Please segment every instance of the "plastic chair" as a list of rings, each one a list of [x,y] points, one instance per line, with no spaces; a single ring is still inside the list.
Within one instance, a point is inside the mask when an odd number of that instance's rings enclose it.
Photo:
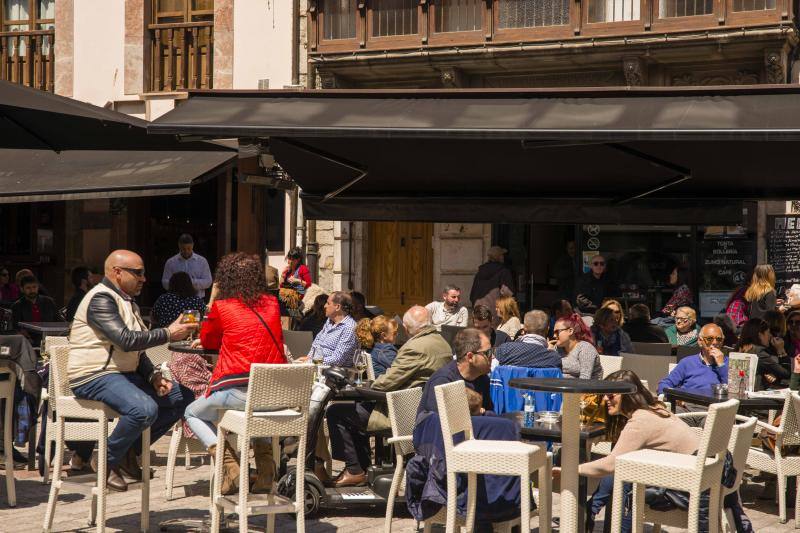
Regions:
[[[370,353],[365,351],[366,369],[366,373],[368,381],[373,381],[376,379],[373,362],[372,358]]]
[[[721,487],[719,508],[720,512],[720,521],[723,525],[725,530],[732,533],[736,531],[735,523],[730,512],[725,510],[723,506],[723,500],[730,494],[738,491],[740,486],[746,464],[747,453],[750,446],[757,421],[755,417],[746,417],[737,415],[735,419],[741,422],[733,426],[727,448],[733,459],[733,465],[737,472],[737,476],[734,484],[731,488]],[[654,523],[653,533],[658,533],[662,525],[670,526],[678,528],[687,528],[688,512],[679,509],[667,512],[659,512],[645,506],[645,521]],[[707,417],[707,412],[691,412],[677,415],[681,419],[693,418],[703,418]],[[698,427],[694,429],[700,434],[702,429]]]
[[[635,354],[649,355],[672,356],[672,345],[669,343],[659,343],[637,342],[632,342],[632,347]]]
[[[414,452],[412,440],[416,414],[424,390],[420,387],[409,389],[391,392],[386,395],[388,410],[388,414],[392,431],[392,436],[387,443],[394,445],[396,457],[395,462],[395,470],[387,502],[384,532],[391,533],[392,520],[395,501],[405,475],[404,457]]]
[[[647,449],[630,452],[617,457],[615,463],[612,517],[612,533],[621,531],[623,507],[623,483],[633,483],[633,504],[632,511],[633,531],[641,531],[644,514],[644,490],[646,485],[661,486],[689,493],[689,507],[687,516],[688,532],[694,533],[698,532],[699,502],[701,493],[710,489],[709,506],[709,517],[717,516],[719,512],[721,487],[720,481],[728,444],[739,404],[738,400],[732,399],[722,403],[712,404],[709,408],[699,447],[696,455],[683,454]],[[709,520],[709,533],[717,533],[718,520]]]
[[[800,456],[783,456],[782,450],[783,446],[800,444],[800,436],[798,432],[798,412],[792,399],[792,395],[787,395],[782,411],[780,425],[776,427],[770,424],[760,421],[756,424],[759,430],[764,430],[774,436],[776,443],[774,452],[764,449],[750,448],[747,459],[747,466],[760,471],[772,473],[777,475],[779,520],[782,524],[787,522],[786,497],[787,477],[800,475]],[[795,501],[795,527],[800,529],[800,521],[797,517],[800,510],[800,493],[799,491]],[[797,486],[800,487],[800,478]]]
[[[53,402],[48,401],[54,395],[53,388],[53,380],[49,378],[47,389],[43,389],[41,395],[41,402],[47,401],[47,408],[43,415],[47,417],[47,424],[41,427],[45,427],[44,458],[45,464],[40,468],[43,473],[42,483],[46,485],[49,481],[49,474],[51,451],[51,445],[55,441],[54,416]],[[52,360],[53,349],[57,346],[68,346],[69,342],[68,337],[56,336],[47,336],[44,340],[44,350],[46,355]]]
[[[599,355],[599,356],[604,378],[613,373],[621,369],[623,361],[622,357],[618,356],[610,355],[603,355]]]
[[[62,465],[66,440],[98,442],[97,472],[97,485],[92,488],[92,502],[89,523],[96,526],[97,533],[105,532],[107,465],[107,442],[110,430],[110,420],[119,418],[119,414],[102,402],[80,399],[73,396],[69,388],[67,371],[70,348],[66,346],[56,346],[51,354],[50,367],[50,382],[53,386],[53,395],[49,401],[55,403],[56,418],[55,422],[56,438],[55,469],[43,526],[45,532],[51,531],[59,492],[62,485],[69,482],[62,480]],[[149,528],[149,492],[150,476],[144,474],[142,484],[140,530],[146,532]],[[141,468],[144,473],[150,472],[150,429],[146,428],[142,434]],[[66,418],[77,419],[83,421],[65,423]]]
[[[249,471],[246,460],[251,438],[272,437],[273,457],[280,457],[278,437],[294,436],[298,439],[297,457],[306,457],[307,426],[312,384],[317,371],[313,365],[274,364],[251,364],[246,404],[244,411],[232,410],[225,411],[218,425],[218,440],[212,484],[211,513],[211,532],[218,533],[220,526],[220,510],[239,514],[239,533],[248,533],[248,515],[259,512],[268,514],[267,532],[274,531],[276,513],[296,513],[296,532],[301,533],[305,532],[305,508],[304,504],[305,478],[301,464],[295,480],[296,492],[294,500],[271,492],[265,499],[249,499]],[[241,459],[239,495],[228,497],[221,495],[221,488],[224,442],[230,432],[239,436],[239,450]]]
[[[309,331],[297,331],[283,329],[283,339],[290,352],[294,358],[301,357],[309,354],[313,340],[313,333]]]
[[[13,419],[13,402],[16,379],[16,375],[11,368],[0,366],[0,376],[7,376],[4,380],[0,382],[0,400],[4,402],[3,421],[3,441],[5,457],[6,499],[9,507],[16,507],[16,498],[13,455],[12,423]]]
[[[515,441],[478,440],[473,438],[472,420],[469,412],[464,381],[436,386],[435,391],[446,456],[448,494],[447,498],[446,531],[452,533],[456,526],[457,496],[456,473],[467,473],[468,485],[466,529],[473,532],[475,522],[477,474],[520,476],[521,480],[521,502],[520,531],[527,533],[530,529],[530,475],[538,471],[540,487],[540,505],[535,513],[540,515],[540,532],[549,532],[551,525],[551,491],[550,487],[552,471],[548,455],[542,447]],[[453,435],[462,432],[466,435],[464,441],[456,445],[453,440]]]

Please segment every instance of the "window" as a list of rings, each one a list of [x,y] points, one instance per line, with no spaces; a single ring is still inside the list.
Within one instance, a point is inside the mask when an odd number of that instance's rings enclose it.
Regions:
[[[324,0],[323,7],[323,39],[327,40],[348,39],[353,39],[356,35],[356,0]]]
[[[377,37],[403,35],[412,35],[418,33],[418,0],[374,0],[372,6],[371,35]]]
[[[6,33],[0,37],[0,79],[6,80],[42,89],[53,90],[53,47],[55,14],[54,9],[55,0],[0,0],[0,31]]]
[[[499,12],[499,29],[527,28],[547,26],[566,25],[569,21],[569,0],[500,0],[498,4]]]
[[[266,248],[271,251],[277,251],[284,250],[285,246],[286,198],[286,191],[275,189],[267,189],[266,194]]]
[[[659,18],[679,17],[703,15],[713,14],[713,0],[660,0],[659,7]]]
[[[640,20],[640,0],[590,0],[588,18],[589,23],[602,23]]]
[[[772,10],[776,9],[776,0],[733,0],[733,12],[750,11],[759,11]]]
[[[152,60],[151,89],[155,91],[166,91],[196,88],[213,88],[213,26],[214,4],[213,0],[153,0],[153,22],[149,27],[151,34]]]
[[[436,3],[435,26],[435,32],[456,32],[480,30],[482,26],[482,11],[486,0],[440,0]]]

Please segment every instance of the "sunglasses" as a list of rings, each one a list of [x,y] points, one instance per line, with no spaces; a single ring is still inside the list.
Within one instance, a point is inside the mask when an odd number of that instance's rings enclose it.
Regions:
[[[490,360],[494,358],[495,353],[495,349],[496,348],[492,347],[486,350],[473,352],[477,355],[482,355],[488,359],[486,360]]]
[[[593,262],[592,265],[595,266],[604,266],[605,264],[605,262]]]
[[[724,342],[724,337],[708,336],[710,337],[702,337],[704,341],[705,341],[709,343],[720,343]]]
[[[141,278],[145,276],[145,269],[143,268],[136,269],[127,267],[116,266],[113,268],[117,268],[119,269],[127,272],[137,277]]]
[[[561,332],[568,330],[572,328],[563,328],[559,329],[554,329],[553,333],[556,338]]]

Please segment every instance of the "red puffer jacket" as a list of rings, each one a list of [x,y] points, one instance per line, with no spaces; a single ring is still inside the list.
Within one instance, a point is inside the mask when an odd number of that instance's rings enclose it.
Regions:
[[[220,351],[219,357],[213,372],[207,394],[226,388],[247,386],[251,363],[267,363],[278,364],[286,363],[278,300],[273,296],[264,294],[251,309],[241,299],[231,298],[215,301],[201,326],[200,337],[203,347]],[[255,312],[262,318],[271,331],[271,334],[258,317]]]

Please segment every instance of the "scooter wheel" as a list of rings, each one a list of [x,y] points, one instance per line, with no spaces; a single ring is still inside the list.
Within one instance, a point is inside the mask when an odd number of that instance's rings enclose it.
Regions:
[[[304,505],[306,517],[309,518],[315,516],[319,511],[320,507],[321,495],[317,487],[307,484],[305,486]]]
[[[322,494],[319,488],[315,483],[310,480],[308,474],[305,479],[304,492],[304,508],[306,517],[310,518],[316,515],[320,509]],[[282,496],[293,499],[296,492],[296,470],[292,467],[279,481],[277,485],[277,493]]]

